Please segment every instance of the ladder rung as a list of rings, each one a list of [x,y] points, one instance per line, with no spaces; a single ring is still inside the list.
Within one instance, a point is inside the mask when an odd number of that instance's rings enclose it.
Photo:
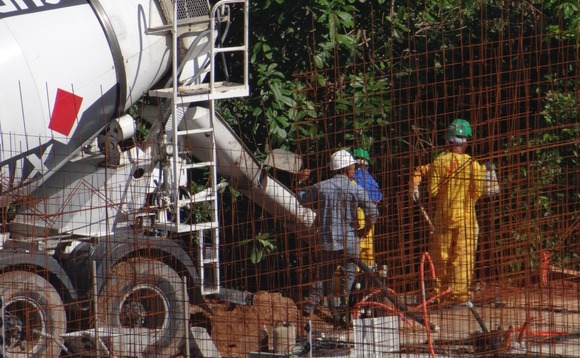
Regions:
[[[196,163],[186,164],[183,165],[184,169],[192,169],[209,167],[210,166],[215,165],[215,163],[210,161],[206,162],[200,162]]]
[[[188,224],[179,224],[177,229],[179,233],[190,232],[197,231],[214,229],[218,228],[218,223],[216,222],[202,222],[204,223]]]
[[[207,83],[196,85],[183,86],[178,89],[178,95],[179,105],[186,105],[189,103],[205,100],[240,97],[248,95],[249,91],[248,87],[242,84],[227,82],[215,82],[214,84],[213,93],[210,93],[210,85]],[[173,88],[166,88],[162,89],[149,90],[149,96],[163,98],[173,98]]]
[[[216,198],[212,195],[206,195],[208,196],[200,197],[193,197],[189,199],[183,199],[178,201],[178,207],[182,207],[190,204],[199,203],[210,202],[214,200]]]
[[[210,221],[212,222],[206,222],[198,223],[191,225],[193,230],[204,230],[216,228],[218,227],[218,223],[214,221]]]
[[[203,133],[208,133],[213,132],[213,128],[203,128],[199,129],[192,129],[176,131],[178,136],[183,136],[187,135]]]
[[[206,28],[209,27],[210,21],[209,16],[201,16],[197,17],[178,19],[177,24],[177,28],[188,27],[198,25],[207,25]],[[147,30],[148,34],[164,33],[173,30],[173,22],[165,25],[149,28]],[[196,28],[196,32],[202,30]]]
[[[214,53],[230,52],[239,51],[244,51],[246,50],[246,46],[242,45],[240,46],[224,47],[218,48],[214,48]]]

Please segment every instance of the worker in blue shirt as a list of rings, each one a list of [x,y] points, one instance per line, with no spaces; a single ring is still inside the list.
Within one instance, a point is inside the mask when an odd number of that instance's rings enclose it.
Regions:
[[[371,162],[369,153],[366,149],[358,148],[353,151],[353,156],[356,161],[356,168],[354,176],[354,180],[361,186],[366,190],[371,200],[377,204],[382,200],[383,196],[382,192],[379,185],[374,178],[370,173],[368,169]]]
[[[344,150],[339,150],[331,155],[330,168],[336,173],[333,177],[308,187],[301,185],[307,180],[310,173],[308,169],[301,170],[298,174],[299,187],[298,198],[302,204],[316,208],[317,214],[317,241],[312,243],[316,256],[314,273],[315,277],[309,297],[303,308],[303,312],[307,315],[313,312],[326,293],[336,323],[339,324],[347,314],[336,309],[333,294],[333,278],[336,267],[340,265],[345,273],[344,278],[341,282],[341,306],[346,308],[351,288],[355,279],[356,265],[351,259],[360,257],[359,239],[365,236],[375,223],[378,213],[376,206],[370,199],[365,190],[360,186],[353,182],[355,167],[355,161],[351,154]],[[365,224],[362,229],[358,227],[357,208],[361,208],[365,214]]]

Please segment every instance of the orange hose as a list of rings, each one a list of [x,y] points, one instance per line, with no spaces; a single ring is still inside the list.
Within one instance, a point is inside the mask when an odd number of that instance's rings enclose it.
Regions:
[[[424,325],[426,332],[427,337],[427,341],[429,348],[430,354],[432,358],[435,358],[435,354],[434,349],[431,338],[429,325],[427,311],[427,304],[425,291],[424,270],[425,261],[428,259],[429,265],[430,270],[433,278],[435,278],[435,269],[429,254],[426,252],[421,256],[420,269],[420,278],[422,290],[422,306],[423,318],[425,323]]]
[[[511,340],[515,331],[516,331],[515,328],[514,328],[510,326],[509,330],[506,336],[506,338],[503,345],[503,348],[510,348],[511,344]]]
[[[525,333],[530,336],[541,337],[550,338],[562,335],[566,335],[570,333],[566,331],[560,331],[556,330],[550,331],[535,331],[527,330]]]
[[[448,289],[435,295],[419,305],[412,308],[412,311],[414,311],[420,308],[422,309],[422,308],[435,300],[439,298],[447,295],[452,293],[450,292],[452,292],[450,288],[448,288]]]
[[[518,343],[521,343],[526,332],[529,324],[531,324],[529,323],[537,318],[534,317],[528,317],[522,326],[519,330]]]
[[[547,286],[548,282],[548,278],[549,258],[550,260],[549,253],[546,251],[541,251],[541,270],[540,275],[541,285],[543,286]]]

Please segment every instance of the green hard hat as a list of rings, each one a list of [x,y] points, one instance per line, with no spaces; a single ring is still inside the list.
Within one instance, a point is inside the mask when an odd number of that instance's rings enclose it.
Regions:
[[[470,124],[467,120],[463,119],[456,119],[451,122],[448,128],[446,133],[448,137],[472,137],[472,130]]]
[[[369,162],[371,161],[370,158],[369,152],[365,149],[360,148],[356,148],[353,152],[353,156],[355,159],[359,159],[359,158],[367,160]]]

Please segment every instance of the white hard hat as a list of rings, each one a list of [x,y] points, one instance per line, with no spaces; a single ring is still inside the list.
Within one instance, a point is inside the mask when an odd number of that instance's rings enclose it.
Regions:
[[[337,170],[345,168],[353,164],[355,164],[355,160],[349,152],[345,150],[339,150],[331,155],[330,169],[334,171]]]

